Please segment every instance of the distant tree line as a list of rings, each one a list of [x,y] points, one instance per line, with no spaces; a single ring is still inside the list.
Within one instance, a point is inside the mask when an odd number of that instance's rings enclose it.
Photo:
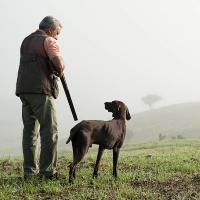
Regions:
[[[178,136],[171,136],[171,140],[181,140],[185,139],[185,137],[181,135],[176,135]],[[160,133],[159,136],[159,141],[161,141],[165,139],[166,137],[167,136]]]
[[[185,139],[185,137],[181,135],[176,135],[178,136],[171,136],[171,139],[174,140],[180,140]]]

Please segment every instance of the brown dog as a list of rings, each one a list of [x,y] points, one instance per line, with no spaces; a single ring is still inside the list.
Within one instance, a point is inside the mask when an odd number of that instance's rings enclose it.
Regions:
[[[76,125],[71,129],[69,138],[66,143],[72,141],[73,153],[73,161],[70,165],[69,178],[69,182],[72,182],[75,177],[75,171],[76,165],[80,162],[87,152],[89,148],[94,144],[99,144],[99,149],[95,166],[94,168],[93,177],[98,177],[98,171],[101,158],[104,150],[107,149],[113,149],[113,176],[117,177],[117,163],[120,149],[124,141],[126,133],[126,126],[125,121],[131,119],[129,111],[127,107],[123,102],[117,101],[110,102],[105,102],[105,109],[113,113],[113,119],[108,121],[94,120],[89,120],[85,121],[85,119]]]

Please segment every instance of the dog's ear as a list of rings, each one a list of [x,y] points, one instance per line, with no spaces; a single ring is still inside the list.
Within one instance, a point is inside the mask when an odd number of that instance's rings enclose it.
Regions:
[[[126,120],[130,120],[131,119],[131,115],[130,115],[128,107],[126,105]]]

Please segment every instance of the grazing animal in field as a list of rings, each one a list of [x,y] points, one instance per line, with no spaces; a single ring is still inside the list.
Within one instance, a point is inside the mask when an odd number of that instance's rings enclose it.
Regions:
[[[93,177],[97,177],[101,158],[104,150],[107,149],[113,149],[113,176],[117,178],[117,163],[119,155],[119,151],[124,141],[126,133],[126,123],[125,125],[126,120],[130,120],[131,118],[128,108],[123,102],[119,101],[114,101],[110,102],[105,102],[105,108],[108,112],[112,112],[113,119],[108,121],[96,120],[84,120],[76,125],[71,129],[69,138],[66,143],[68,144],[72,140],[73,156],[73,161],[70,165],[69,178],[69,182],[73,182],[75,175],[76,166],[83,158],[87,152],[90,146],[91,148],[93,144],[98,144],[99,148],[96,163],[94,168]]]

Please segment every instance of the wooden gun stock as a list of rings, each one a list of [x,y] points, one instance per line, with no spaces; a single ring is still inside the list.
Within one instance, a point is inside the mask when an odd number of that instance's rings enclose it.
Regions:
[[[66,96],[70,107],[74,120],[77,121],[78,120],[75,110],[73,104],[69,91],[69,89],[68,89],[64,74],[62,75],[64,76],[60,77],[60,81],[61,80]]]

